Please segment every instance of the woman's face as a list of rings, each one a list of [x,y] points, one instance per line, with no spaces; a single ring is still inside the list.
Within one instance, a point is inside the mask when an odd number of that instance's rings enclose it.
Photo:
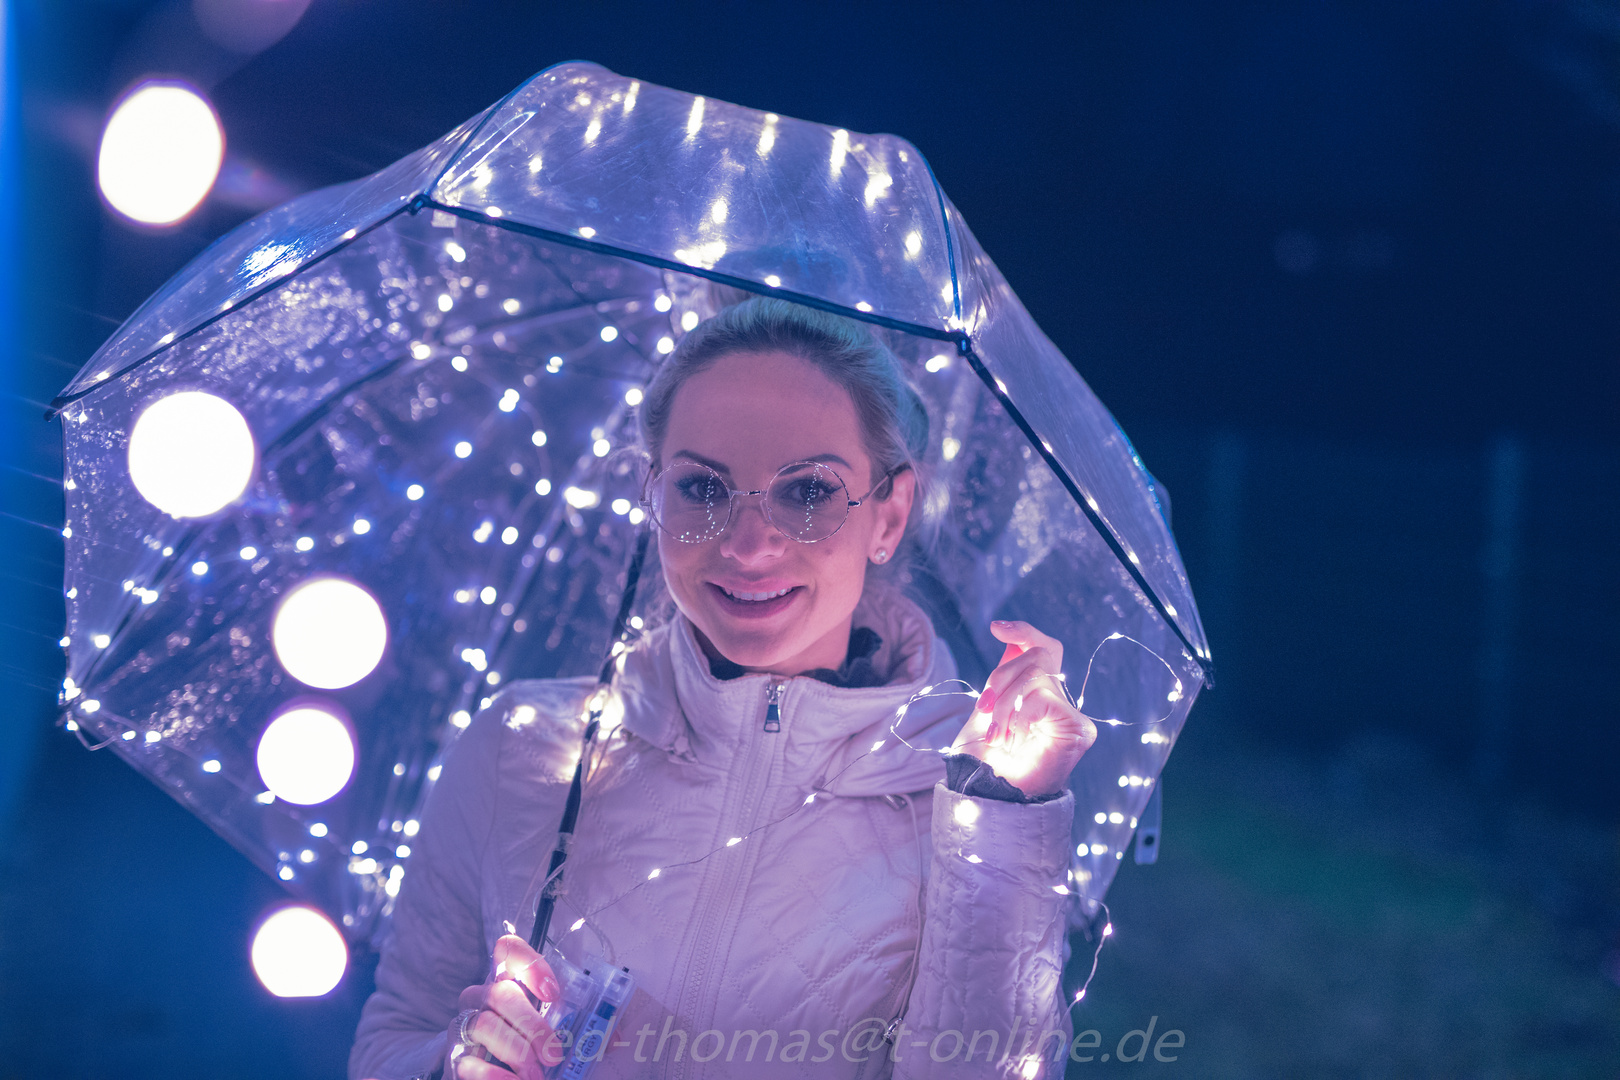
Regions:
[[[659,532],[659,553],[665,580],[677,606],[697,629],[704,648],[751,670],[792,675],[820,667],[837,668],[846,657],[853,610],[861,596],[868,562],[881,549],[893,555],[902,536],[914,493],[914,476],[908,470],[897,476],[888,500],[870,498],[851,510],[843,528],[827,539],[808,544],[789,539],[765,518],[760,496],[736,499],[729,526],[719,538],[688,544]],[[852,499],[867,494],[872,468],[850,394],[811,364],[784,352],[728,354],[685,380],[673,397],[664,444],[656,449],[662,466],[686,460],[712,467],[735,491],[763,490],[784,465],[805,460],[824,461],[842,477]]]

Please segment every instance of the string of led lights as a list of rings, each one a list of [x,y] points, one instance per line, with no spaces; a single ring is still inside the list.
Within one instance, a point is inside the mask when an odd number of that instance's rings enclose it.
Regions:
[[[890,743],[888,738],[876,740],[869,749],[851,759],[786,812],[693,858],[653,867],[644,878],[577,917],[568,927],[568,934],[586,930],[611,949],[609,937],[595,922],[601,915],[673,871],[690,868],[781,825],[817,803],[818,796],[837,797],[833,787],[841,776]],[[947,748],[916,746],[899,733],[899,726],[909,708],[921,700],[949,697],[979,697],[984,693],[966,680],[952,678],[922,688],[897,707],[887,735],[911,752],[944,755],[991,747],[988,737],[973,737]],[[1079,711],[1098,655],[1109,642],[1128,641],[1155,657],[1170,673],[1176,687],[1166,696],[1172,704],[1181,698],[1182,683],[1162,656],[1135,638],[1115,631],[1098,643],[1089,656],[1078,693],[1071,696],[1064,673],[1040,672],[1058,685],[1066,702]],[[1065,1011],[1072,1011],[1085,996],[1096,973],[1103,943],[1114,933],[1111,912],[1102,899],[1092,900],[1104,913],[1104,923],[1096,937],[1090,970]],[[536,871],[525,894],[524,909],[529,907],[528,898],[543,898],[560,879],[566,864],[555,862]],[[580,767],[587,782],[600,765],[609,748],[592,734],[582,743]],[[1086,718],[1113,727],[1154,726],[1171,719],[1173,710],[1150,721]],[[587,702],[586,724],[599,723],[602,692],[611,693],[611,684],[603,683]],[[1053,886],[1059,895],[1077,895],[1066,885]],[[621,639],[610,654],[615,659],[626,650]],[[516,933],[513,922],[504,923],[508,933]],[[538,950],[546,943],[532,942]]]

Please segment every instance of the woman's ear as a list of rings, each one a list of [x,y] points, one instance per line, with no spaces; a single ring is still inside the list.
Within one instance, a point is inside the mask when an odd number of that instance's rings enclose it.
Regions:
[[[886,553],[885,559],[894,555],[898,550],[906,528],[916,493],[916,474],[911,468],[905,468],[890,480],[891,491],[886,498],[870,502],[875,514],[877,526],[874,531],[868,558],[874,558],[879,550]]]

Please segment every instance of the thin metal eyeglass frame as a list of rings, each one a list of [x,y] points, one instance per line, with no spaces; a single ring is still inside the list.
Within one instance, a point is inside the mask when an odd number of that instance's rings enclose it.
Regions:
[[[791,462],[781,467],[764,490],[741,491],[732,489],[714,469],[699,462],[674,462],[655,473],[650,473],[643,485],[641,504],[644,510],[661,531],[678,542],[691,544],[706,543],[724,536],[735,516],[736,500],[740,497],[764,496],[788,470],[804,466],[824,469],[835,477],[842,490],[849,490],[841,474],[824,462],[808,461]],[[714,535],[693,540],[686,539],[666,527],[652,508],[649,496],[653,483],[675,464],[693,465],[710,473],[729,494],[727,517]],[[878,489],[911,466],[909,462],[904,462],[887,472],[860,498],[846,501],[844,518],[833,531],[814,540],[807,540],[794,536],[775,522],[770,513],[768,501],[761,499],[761,509],[766,521],[786,538],[801,544],[819,543],[836,535],[849,520],[849,512],[867,501]]]

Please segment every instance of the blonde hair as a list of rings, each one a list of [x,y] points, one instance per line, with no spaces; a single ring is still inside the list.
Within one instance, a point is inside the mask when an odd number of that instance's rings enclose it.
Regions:
[[[859,419],[866,451],[872,461],[872,484],[910,467],[916,473],[928,443],[929,420],[919,395],[907,382],[896,357],[861,324],[852,319],[775,298],[753,297],[722,310],[690,331],[648,383],[638,411],[638,424],[643,445],[657,467],[675,394],[685,380],[728,354],[752,352],[783,352],[810,363],[849,393]],[[884,480],[875,496],[885,500],[892,491],[892,480]]]

